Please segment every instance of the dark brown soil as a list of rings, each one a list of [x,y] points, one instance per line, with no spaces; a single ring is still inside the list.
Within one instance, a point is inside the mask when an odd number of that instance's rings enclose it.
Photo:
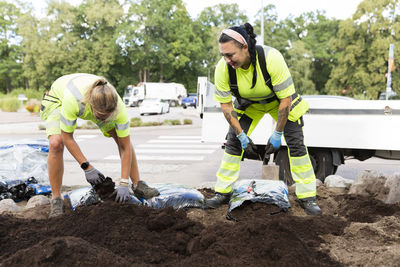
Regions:
[[[155,265],[170,266],[335,266],[377,265],[395,266],[400,258],[399,254],[400,230],[396,230],[400,224],[400,205],[388,205],[374,199],[352,195],[333,193],[323,187],[319,187],[319,202],[324,212],[323,216],[317,217],[306,216],[290,194],[292,207],[289,212],[270,215],[271,211],[276,211],[277,207],[259,203],[246,203],[231,213],[237,222],[226,221],[225,217],[227,209],[226,205],[218,209],[205,211],[197,209],[176,211],[171,208],[159,210],[128,204],[120,205],[109,201],[93,206],[78,208],[75,212],[70,211],[57,218],[37,220],[34,216],[27,219],[18,218],[14,216],[0,216],[0,266],[151,266]],[[367,246],[392,246],[392,249],[380,258],[378,251]],[[342,252],[352,250],[352,255]],[[346,247],[356,245],[358,249]],[[203,191],[207,196],[211,192]]]

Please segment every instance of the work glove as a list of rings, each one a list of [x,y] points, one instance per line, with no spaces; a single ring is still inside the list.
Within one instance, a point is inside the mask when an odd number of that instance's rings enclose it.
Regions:
[[[120,184],[114,192],[114,193],[116,196],[115,201],[119,203],[123,203],[128,201],[130,197],[129,186],[130,185],[123,183],[125,184]]]
[[[268,141],[267,146],[266,144],[265,154],[271,154],[279,150],[279,149],[281,145],[281,139],[283,132],[279,132],[275,130],[271,136]]]
[[[93,167],[89,170],[85,170],[85,173],[86,179],[90,184],[94,186],[95,185],[102,183],[105,181],[105,178],[103,174],[96,169],[96,168]]]
[[[261,160],[261,156],[258,151],[257,147],[249,137],[249,142],[246,149],[245,149],[244,153],[244,157],[250,159]]]
[[[237,136],[237,137],[241,143],[242,148],[245,149],[246,149],[247,146],[250,141],[248,137],[244,132],[242,129],[242,132],[238,135]]]

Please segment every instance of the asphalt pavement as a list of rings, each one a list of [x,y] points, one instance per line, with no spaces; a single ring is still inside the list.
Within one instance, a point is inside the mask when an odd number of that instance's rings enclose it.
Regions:
[[[139,117],[144,121],[157,121],[161,122],[167,119],[192,119],[192,125],[171,126],[156,126],[131,128],[131,137],[138,159],[141,178],[150,183],[164,183],[169,182],[183,184],[193,187],[212,186],[215,181],[215,174],[219,166],[223,151],[220,147],[221,144],[201,142],[201,120],[196,110],[190,108],[186,109],[178,108],[171,108],[171,112],[167,114],[147,116],[140,116],[137,108],[128,108],[129,117]],[[91,130],[77,129],[74,135],[83,152],[97,168],[104,170],[106,176],[118,178],[120,174],[120,163],[117,148],[112,139],[103,137],[99,130]],[[5,144],[14,140],[31,139],[46,139],[45,131],[39,129],[39,125],[44,125],[38,114],[33,114],[22,110],[18,112],[0,112],[0,143]],[[349,160],[338,168],[337,174],[348,179],[354,179],[360,171],[367,169],[380,171],[387,176],[399,171],[400,161],[372,158],[362,162],[355,160]],[[87,184],[81,169],[66,149],[64,155],[65,168],[63,184],[69,186],[82,186]],[[245,160],[241,165],[240,179],[247,179],[254,178],[259,180],[262,176],[261,161]],[[84,122],[78,120],[78,124]]]

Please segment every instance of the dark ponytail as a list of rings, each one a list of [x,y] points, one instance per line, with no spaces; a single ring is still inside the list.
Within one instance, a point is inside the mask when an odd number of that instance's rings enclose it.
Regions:
[[[229,27],[229,29],[233,30],[241,34],[246,41],[248,45],[248,50],[250,55],[251,63],[251,65],[252,63],[254,68],[253,75],[252,87],[253,89],[256,84],[257,78],[257,72],[256,68],[257,64],[256,51],[256,35],[254,34],[252,25],[248,23],[243,24],[245,25]],[[234,42],[238,47],[243,48],[243,44],[231,37],[226,34],[222,33],[219,38],[219,43],[224,43],[230,41],[234,41]]]
[[[252,63],[254,68],[253,75],[252,87],[253,89],[256,84],[257,78],[257,72],[256,65],[257,67],[256,48],[256,35],[254,34],[252,25],[248,23],[246,23],[243,25],[239,27],[243,27],[246,32],[248,36],[248,41],[247,39],[248,44],[248,48],[250,56],[251,62]]]

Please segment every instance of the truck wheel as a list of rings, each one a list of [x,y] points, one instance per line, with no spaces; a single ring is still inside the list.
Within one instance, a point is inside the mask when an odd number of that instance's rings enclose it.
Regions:
[[[185,109],[188,107],[185,105],[182,106],[184,110]]]
[[[281,147],[277,154],[275,159],[275,163],[279,166],[279,179],[283,181],[289,186],[293,184],[294,184],[290,169],[290,165],[288,155],[287,147]]]
[[[333,164],[333,159],[331,151],[324,149],[309,149],[310,158],[313,164],[315,174],[317,178],[323,182],[327,176],[331,175],[335,173],[335,167]]]
[[[319,149],[309,149],[309,153],[311,162],[317,179],[324,181],[326,177],[332,174],[336,171],[333,164],[332,154],[329,150]],[[294,183],[291,173],[290,168],[290,163],[289,161],[287,147],[282,147],[277,154],[275,161],[278,166],[279,164],[279,178],[285,182],[289,186]]]
[[[171,108],[172,107],[176,107],[177,105],[177,103],[175,101],[171,100],[170,103]]]

